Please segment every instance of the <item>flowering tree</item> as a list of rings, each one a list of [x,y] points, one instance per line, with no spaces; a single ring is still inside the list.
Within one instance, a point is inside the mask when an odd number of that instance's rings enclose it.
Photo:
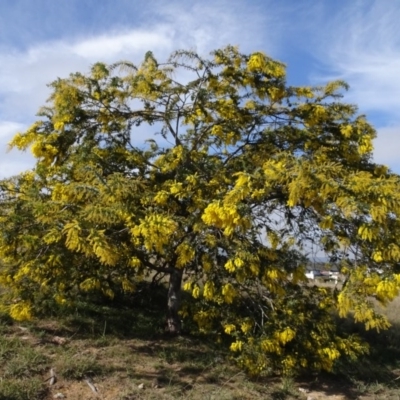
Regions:
[[[133,292],[138,282],[159,272],[168,276],[167,327],[172,334],[181,332],[181,318],[192,318],[202,331],[216,335],[221,340],[230,340],[230,347],[243,367],[254,374],[276,367],[287,372],[297,368],[330,369],[341,356],[354,357],[368,350],[357,338],[339,331],[333,314],[345,317],[351,311],[354,319],[368,328],[385,329],[389,322],[375,311],[370,302],[371,295],[386,303],[398,294],[400,275],[395,274],[400,256],[398,244],[400,197],[399,177],[370,159],[375,131],[362,116],[356,116],[356,107],[340,101],[341,91],[347,88],[344,82],[332,82],[323,87],[289,87],[285,81],[285,66],[261,53],[242,54],[234,47],[214,51],[210,60],[189,51],[175,52],[165,64],[159,64],[149,51],[139,67],[124,61],[113,65],[95,64],[88,75],[77,73],[54,82],[48,105],[40,110],[38,120],[26,132],[15,135],[9,146],[23,150],[30,148],[37,161],[34,169],[2,182],[0,252],[2,260],[1,281],[14,301],[8,310],[16,320],[34,316],[35,306],[48,297],[68,306],[77,291],[99,290],[112,298],[116,289]],[[346,280],[341,288],[327,289],[308,285],[305,276],[306,256],[311,245],[316,247],[337,263]],[[181,300],[181,287],[197,300],[183,304]]]

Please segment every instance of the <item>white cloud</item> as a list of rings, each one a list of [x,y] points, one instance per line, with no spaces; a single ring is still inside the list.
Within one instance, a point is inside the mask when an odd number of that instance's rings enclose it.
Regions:
[[[378,131],[378,139],[375,140],[374,147],[374,160],[378,163],[390,166],[394,170],[398,172],[400,171],[399,145],[400,139],[400,125],[395,126],[391,126],[380,128]]]
[[[15,150],[13,151],[7,152],[8,143],[16,132],[21,131],[27,127],[22,124],[6,121],[1,121],[0,126],[0,179],[5,177],[14,175],[28,169],[32,167],[33,157],[28,153],[18,154]]]
[[[151,50],[159,60],[165,59],[172,51],[180,48],[193,49],[204,54],[215,48],[230,44],[239,44],[244,51],[265,48],[267,44],[264,39],[266,19],[255,8],[239,2],[235,5],[225,0],[221,0],[214,3],[188,4],[189,2],[172,1],[167,4],[160,2],[158,7],[141,22],[140,27],[126,27],[99,35],[72,40],[68,38],[36,44],[25,51],[0,52],[0,123],[4,127],[0,136],[0,177],[17,172],[29,164],[30,158],[22,154],[4,154],[5,140],[23,126],[29,125],[35,120],[34,116],[40,106],[44,105],[49,93],[47,84],[59,77],[64,77],[75,71],[86,72],[95,61],[113,62],[123,59],[140,62],[147,50]],[[72,32],[75,38],[77,32]]]
[[[141,56],[148,50],[167,51],[171,49],[172,45],[172,40],[171,33],[167,27],[159,26],[156,30],[152,31],[137,30],[129,31],[125,33],[117,33],[113,35],[107,34],[84,40],[74,44],[68,49],[70,53],[80,56],[80,57],[94,61],[105,61],[109,62],[116,61],[116,58]]]
[[[113,62],[128,57],[138,60],[142,59],[145,51],[151,49],[163,51],[172,49],[172,41],[163,28],[148,33],[134,30],[124,33],[118,33],[85,39],[75,43],[70,43],[63,41],[45,43],[29,49],[25,52],[17,52],[10,54],[0,54],[0,98],[1,112],[0,117],[19,121],[32,120],[34,114],[40,106],[44,104],[49,92],[47,84],[59,77],[64,77],[73,72],[79,71],[86,72],[91,64],[97,61]]]
[[[0,140],[5,141],[10,140],[13,134],[13,133],[24,128],[25,127],[21,124],[15,123],[16,122],[4,121],[0,121]]]
[[[325,25],[323,30],[321,26],[315,27],[322,33],[316,37],[317,56],[332,71],[334,76],[341,77],[351,82],[352,94],[362,106],[371,109],[381,109],[400,112],[398,108],[400,101],[399,91],[400,87],[400,81],[398,72],[400,67],[400,31],[397,24],[400,19],[400,9],[393,1],[382,0],[378,1],[356,1],[349,3],[344,7],[339,8],[330,21],[319,21]]]
[[[190,47],[203,55],[211,50],[228,44],[239,45],[243,51],[264,50],[273,53],[279,40],[283,21],[277,21],[276,14],[279,9],[278,5],[272,12],[266,11],[268,7],[268,0],[258,6],[251,2],[230,1],[224,0],[210,2],[204,1],[196,3],[190,2],[166,2],[158,8],[158,14],[173,28],[175,48],[186,48]]]
[[[389,0],[367,1],[361,1],[348,2],[331,11],[331,19],[327,22],[325,18],[328,11],[328,3],[325,10],[318,9],[320,19],[315,18],[314,30],[321,33],[313,37],[313,53],[326,68],[325,74],[313,77],[314,81],[325,82],[329,79],[343,79],[350,84],[350,89],[344,100],[358,105],[361,113],[371,114],[378,131],[378,137],[375,141],[375,154],[374,159],[378,162],[388,165],[400,173],[397,150],[400,146],[400,33],[398,22],[400,18],[400,9],[396,3]]]

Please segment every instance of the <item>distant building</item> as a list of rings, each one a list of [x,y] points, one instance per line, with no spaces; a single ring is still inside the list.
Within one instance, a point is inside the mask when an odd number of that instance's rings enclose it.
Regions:
[[[316,270],[312,269],[314,270],[307,270],[305,274],[305,276],[309,279],[313,280],[317,278],[318,277],[322,277],[323,275],[320,270]]]

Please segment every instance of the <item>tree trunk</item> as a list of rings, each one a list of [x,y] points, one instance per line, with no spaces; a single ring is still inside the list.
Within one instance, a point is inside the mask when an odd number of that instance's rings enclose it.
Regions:
[[[178,313],[180,309],[181,301],[181,291],[182,277],[183,271],[179,269],[174,269],[170,276],[168,295],[167,325],[167,331],[172,334],[179,335],[181,332],[181,322],[180,317]]]

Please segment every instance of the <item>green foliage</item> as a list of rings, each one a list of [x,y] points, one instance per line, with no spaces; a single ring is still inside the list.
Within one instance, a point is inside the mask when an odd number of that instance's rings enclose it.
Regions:
[[[40,378],[36,378],[28,379],[14,379],[0,380],[0,400],[41,400],[46,396],[46,392],[48,391],[43,382]]]
[[[284,65],[258,52],[246,56],[232,46],[215,51],[209,60],[188,51],[175,52],[166,63],[158,63],[150,51],[140,66],[122,62],[113,65],[95,64],[88,75],[77,73],[53,82],[49,105],[40,110],[38,120],[27,131],[16,135],[9,146],[23,150],[30,148],[37,161],[33,170],[1,182],[0,234],[1,282],[6,288],[3,305],[14,319],[30,319],[49,299],[63,306],[74,306],[79,293],[100,291],[110,298],[136,293],[141,281],[163,274],[171,277],[168,299],[168,316],[178,328],[180,316],[197,324],[200,331],[229,346],[237,362],[253,376],[273,370],[289,374],[300,369],[331,370],[340,358],[355,358],[369,350],[358,336],[339,330],[334,314],[346,317],[349,313],[368,329],[386,329],[389,325],[387,319],[376,312],[370,300],[373,295],[383,304],[398,295],[400,250],[398,246],[400,201],[399,178],[385,167],[372,162],[372,143],[376,133],[363,116],[356,115],[356,107],[340,101],[342,90],[347,89],[345,82],[332,82],[323,87],[293,87],[286,85]],[[307,285],[305,277],[305,253],[313,245],[337,262],[345,280],[342,289],[321,289]],[[159,134],[142,143],[143,127]],[[181,282],[188,295],[179,304]]]

